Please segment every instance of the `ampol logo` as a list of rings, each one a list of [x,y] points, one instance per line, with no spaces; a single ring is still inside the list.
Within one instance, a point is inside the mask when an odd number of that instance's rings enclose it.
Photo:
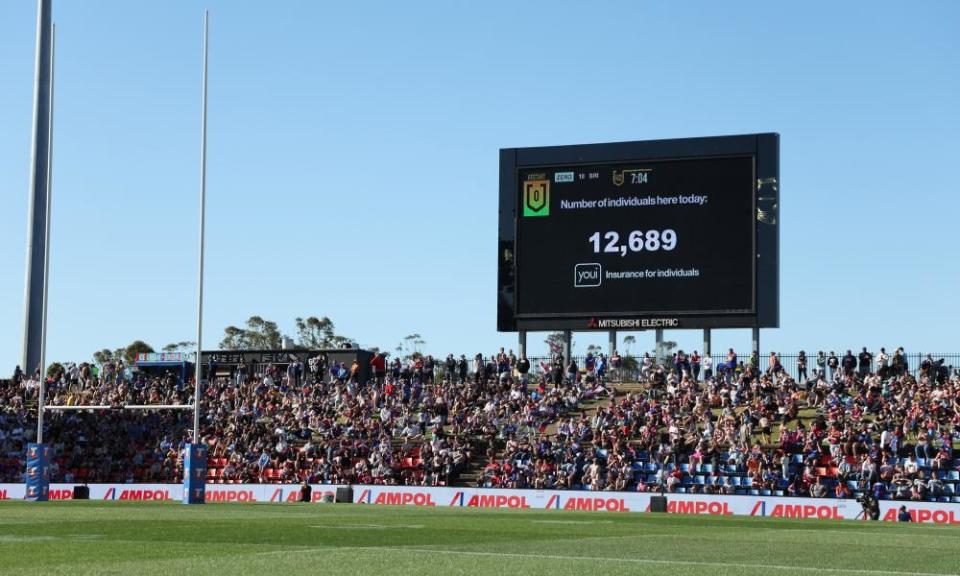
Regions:
[[[776,504],[769,515],[771,517],[796,518],[842,519],[845,518],[840,512],[838,507],[825,505],[808,505]]]
[[[711,502],[703,501],[680,501],[672,500],[668,502],[667,509],[668,513],[701,515],[699,514],[716,515],[734,515],[730,509],[727,502],[719,502],[715,501]]]
[[[948,524],[955,525],[960,524],[960,518],[954,510],[907,509],[913,522],[931,522],[937,524]],[[897,509],[892,507],[883,516],[883,521],[897,521]]]
[[[629,512],[630,510],[626,505],[624,500],[619,498],[602,498],[598,497],[594,498],[586,497],[572,497],[567,499],[563,505],[563,509],[568,510],[600,511],[617,512]]]
[[[119,495],[118,500],[144,501],[165,500],[170,500],[169,490],[131,489],[123,489]],[[111,489],[108,493],[108,497],[115,490]]]
[[[417,492],[403,492],[381,491],[371,504],[394,505],[437,506],[429,493]],[[357,502],[369,501],[370,497],[370,491],[366,489]]]
[[[508,495],[474,495],[468,501],[466,507],[492,508],[531,508],[526,500],[526,496]]]
[[[257,502],[255,495],[253,490],[214,490],[208,489],[206,492],[206,500],[210,502]]]

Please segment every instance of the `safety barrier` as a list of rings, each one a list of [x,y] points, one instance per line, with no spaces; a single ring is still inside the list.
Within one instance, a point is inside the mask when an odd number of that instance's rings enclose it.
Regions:
[[[301,485],[294,484],[209,484],[206,487],[206,502],[250,502],[283,503],[299,501]],[[182,484],[89,484],[89,499],[95,500],[142,501],[181,501],[183,490]],[[25,484],[0,484],[0,500],[24,499],[26,493]],[[49,500],[68,500],[73,498],[73,489],[78,484],[50,484]],[[337,485],[312,484],[311,498],[313,502],[322,502],[325,496],[331,498],[335,496]]]
[[[381,486],[354,486],[354,503],[369,504],[516,509],[569,510],[613,512],[649,512],[651,497],[658,493],[628,493],[573,491],[403,487]],[[667,512],[678,514],[733,515],[785,518],[862,519],[860,504],[856,500],[688,494],[666,494],[668,501]],[[880,501],[880,520],[895,521],[899,507],[905,504],[915,522],[960,525],[960,503]]]
[[[358,485],[353,487],[353,503],[373,505],[396,505],[506,509],[567,510],[605,512],[650,512],[650,499],[657,493],[633,493],[539,490],[522,490]],[[860,504],[854,500],[689,494],[666,494],[668,502],[667,512],[677,514],[723,516],[735,515],[779,518],[862,519]],[[288,503],[300,501],[300,484],[208,484],[206,488],[206,502]],[[183,487],[178,484],[89,484],[89,499],[127,501],[180,501]],[[886,521],[896,521],[899,507],[904,504],[915,522],[960,525],[960,503],[880,501],[880,519]],[[0,500],[24,499],[26,493],[24,484],[0,484]],[[311,485],[313,503],[334,499],[337,485]],[[74,484],[50,484],[50,500],[72,500]]]

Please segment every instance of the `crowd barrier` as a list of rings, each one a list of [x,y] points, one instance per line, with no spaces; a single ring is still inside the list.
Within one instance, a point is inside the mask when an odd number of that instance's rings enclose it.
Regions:
[[[294,484],[209,484],[206,487],[206,502],[251,502],[282,503],[299,501],[301,485]],[[183,488],[181,484],[89,484],[89,499],[94,500],[146,501],[168,500],[180,502],[182,498]],[[0,484],[0,500],[24,499],[26,493],[25,484]],[[73,498],[73,489],[78,484],[50,484],[49,496],[50,500],[69,500]],[[313,484],[311,498],[312,502],[321,502],[326,497],[331,498],[335,497],[336,485]]]
[[[373,505],[400,505],[508,509],[568,510],[608,512],[650,512],[650,499],[657,493],[622,493],[573,491],[406,487],[357,485],[353,487],[353,503]],[[860,504],[854,500],[776,497],[681,494],[666,494],[668,501],[667,512],[676,514],[757,516],[779,518],[862,519]],[[206,502],[248,502],[285,503],[299,501],[300,484],[232,484],[228,485],[208,484],[206,490]],[[89,484],[91,500],[143,501],[160,500],[180,501],[183,487],[173,484]],[[960,503],[880,501],[880,519],[886,521],[895,521],[899,507],[905,504],[915,522],[960,525]],[[25,484],[0,484],[0,500],[24,499]],[[74,484],[50,484],[50,500],[72,500]],[[335,497],[336,485],[312,485],[312,502],[318,502]]]
[[[613,512],[650,512],[650,498],[657,493],[622,493],[571,491],[401,487],[379,486],[353,486],[354,503],[373,504],[512,509],[575,510]],[[678,514],[726,515],[758,516],[779,518],[862,519],[860,504],[856,500],[683,494],[666,494],[668,501],[667,512]],[[880,520],[895,521],[899,507],[905,504],[915,522],[960,525],[960,504],[928,502],[880,501]]]

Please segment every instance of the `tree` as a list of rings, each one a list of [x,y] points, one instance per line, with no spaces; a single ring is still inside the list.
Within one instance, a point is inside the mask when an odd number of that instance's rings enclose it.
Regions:
[[[54,380],[58,379],[65,370],[64,366],[58,362],[54,362],[47,366],[46,377]]]
[[[99,365],[103,365],[107,363],[114,362],[114,355],[112,351],[106,348],[98,351],[93,354],[93,360],[95,364]]]
[[[601,352],[602,348],[600,346],[593,344],[592,344],[587,347],[587,353],[590,354],[595,355]]]
[[[226,350],[239,350],[247,348],[246,335],[243,329],[231,325],[226,327],[224,330],[224,336],[219,345],[220,348]]]
[[[250,349],[278,350],[282,348],[283,340],[283,336],[279,331],[276,323],[271,321],[265,320],[258,316],[253,316],[247,320],[247,327],[246,331],[251,345]]]
[[[398,345],[397,350],[398,354],[402,354],[405,358],[414,359],[421,357],[422,355],[421,349],[426,343],[425,341],[419,333],[413,333],[403,338],[405,339]]]
[[[247,320],[245,329],[234,326],[227,326],[224,331],[224,337],[220,343],[220,348],[228,350],[248,350],[252,349],[277,350],[282,348],[283,338],[275,322],[266,320],[259,316],[252,316]]]
[[[196,342],[190,341],[180,341],[182,342],[171,343],[163,346],[162,351],[165,352],[190,351],[196,346]]]
[[[325,349],[333,347],[333,340],[336,335],[333,322],[326,316],[319,318],[312,316],[305,319],[299,317],[295,319],[295,323],[297,330],[297,341],[298,345],[308,349]]]
[[[626,348],[626,355],[630,355],[632,346],[636,343],[636,338],[632,335],[628,335],[624,337],[623,342]]]
[[[665,365],[672,355],[672,350],[677,347],[677,342],[673,341],[664,341],[660,343],[659,348],[655,349],[655,357],[658,363]]]
[[[148,344],[140,340],[135,340],[124,349],[121,356],[127,365],[131,365],[135,363],[137,355],[143,353],[152,353],[156,351]]]
[[[114,349],[104,348],[98,351],[93,354],[93,360],[95,364],[100,365],[108,363],[116,363],[123,362],[129,365],[135,363],[137,355],[141,353],[151,353],[156,351],[150,345],[141,340],[136,340],[124,347]]]

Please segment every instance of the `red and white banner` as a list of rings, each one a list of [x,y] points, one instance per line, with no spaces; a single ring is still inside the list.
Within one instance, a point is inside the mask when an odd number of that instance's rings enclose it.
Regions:
[[[367,504],[513,509],[568,510],[615,512],[649,512],[650,497],[657,494],[577,491],[485,489],[466,488],[383,486],[353,486],[353,502]],[[678,494],[667,494],[669,514],[735,515],[783,518],[860,519],[861,506],[853,500],[774,497]],[[207,484],[206,489],[206,502],[251,502],[282,503],[299,501],[300,486],[295,484]],[[181,501],[182,486],[178,484],[90,484],[90,498],[96,500],[141,501],[162,500]],[[915,522],[960,525],[960,503],[880,501],[881,521],[895,521],[899,507],[905,504]],[[25,484],[0,484],[0,500],[24,499]],[[71,500],[74,484],[50,484],[50,500]],[[334,496],[337,487],[333,485],[311,485],[313,503]]]
[[[650,508],[650,497],[657,494],[604,492],[451,488],[431,488],[376,486],[354,486],[354,502],[368,504],[467,507],[487,508],[600,511],[609,512],[648,512]],[[765,517],[836,519],[861,519],[861,506],[854,500],[820,499],[779,497],[673,494],[666,494],[668,501],[668,513],[685,514],[758,516]],[[906,505],[914,521],[941,524],[960,524],[960,504],[951,503],[880,501],[881,520],[896,521],[898,509],[902,505]]]
[[[301,485],[293,484],[207,484],[206,489],[206,502],[261,502],[274,503],[299,502]],[[90,500],[148,501],[159,500],[181,501],[183,490],[182,484],[89,484]],[[0,500],[9,499],[23,499],[25,495],[25,484],[0,484]],[[50,500],[72,500],[74,484],[50,484]],[[337,486],[313,484],[311,498],[313,502],[321,502],[325,496],[333,497]]]

